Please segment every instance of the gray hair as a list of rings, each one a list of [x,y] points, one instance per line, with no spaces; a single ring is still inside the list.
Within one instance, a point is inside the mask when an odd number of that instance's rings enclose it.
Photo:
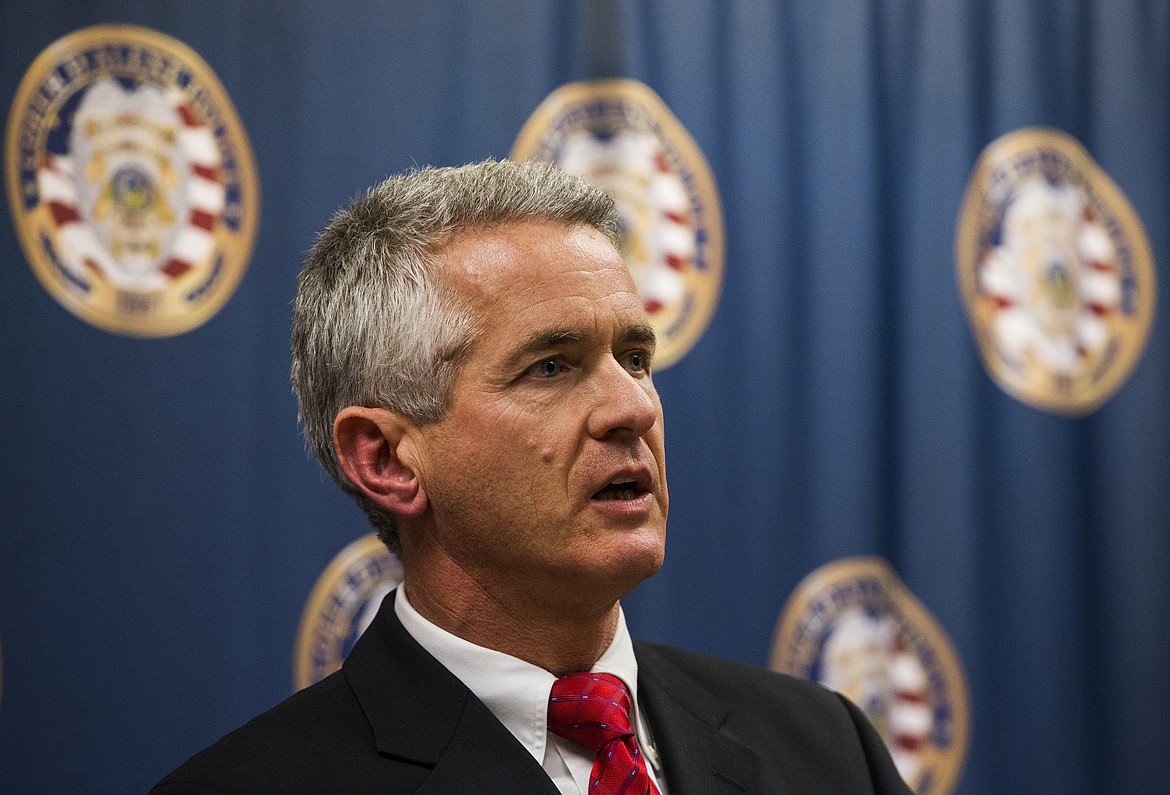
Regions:
[[[438,421],[446,413],[455,376],[477,333],[477,318],[457,301],[436,264],[436,254],[452,235],[468,230],[533,219],[592,226],[620,245],[619,216],[605,192],[546,163],[489,160],[460,167],[424,168],[391,177],[359,197],[333,217],[312,247],[299,277],[293,315],[291,380],[307,442],[331,477],[358,502],[383,541],[397,555],[401,550],[394,515],[370,501],[345,475],[333,444],[333,423],[345,406],[383,407],[420,424]]]

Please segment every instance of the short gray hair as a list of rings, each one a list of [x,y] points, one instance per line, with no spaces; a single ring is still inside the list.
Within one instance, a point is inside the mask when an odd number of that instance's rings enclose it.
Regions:
[[[436,254],[452,236],[464,231],[533,219],[594,227],[619,246],[619,216],[605,192],[546,163],[489,160],[460,167],[424,168],[391,177],[359,197],[333,217],[311,249],[299,278],[293,313],[291,380],[307,442],[331,477],[360,504],[383,541],[396,555],[401,552],[394,515],[371,502],[345,475],[333,444],[333,423],[345,406],[383,407],[420,424],[440,420],[448,408],[454,378],[475,337],[478,319],[460,305],[436,265]]]

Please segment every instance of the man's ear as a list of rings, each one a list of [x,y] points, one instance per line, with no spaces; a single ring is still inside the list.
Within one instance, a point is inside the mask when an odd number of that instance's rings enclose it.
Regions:
[[[397,414],[385,409],[350,406],[341,410],[335,419],[333,429],[334,444],[342,467],[349,479],[375,503],[398,516],[413,517],[421,515],[427,508],[427,497],[415,467],[410,443],[406,441],[412,424]]]

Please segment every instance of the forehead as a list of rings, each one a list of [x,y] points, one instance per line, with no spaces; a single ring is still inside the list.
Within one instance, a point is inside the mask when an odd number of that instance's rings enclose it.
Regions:
[[[510,326],[530,326],[553,322],[570,323],[597,323],[609,319],[623,324],[648,322],[622,256],[602,233],[586,225],[569,226],[547,221],[525,221],[458,233],[439,250],[438,259],[444,275],[454,293],[479,318],[483,331]]]

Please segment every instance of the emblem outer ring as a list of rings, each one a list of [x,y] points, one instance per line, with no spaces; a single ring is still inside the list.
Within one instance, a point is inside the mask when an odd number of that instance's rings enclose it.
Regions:
[[[237,111],[213,70],[195,50],[177,39],[145,27],[130,25],[98,25],[77,30],[54,41],[36,57],[21,80],[11,106],[6,131],[6,172],[7,194],[17,235],[38,281],[67,310],[95,327],[122,335],[151,338],[177,335],[200,326],[216,314],[233,295],[251,259],[259,218],[260,192],[256,165],[251,145]],[[132,46],[170,63],[174,72],[186,72],[193,78],[183,90],[205,93],[205,101],[216,110],[215,125],[222,130],[230,148],[232,168],[237,172],[241,210],[234,233],[218,236],[223,263],[212,284],[181,312],[144,316],[97,307],[69,288],[41,244],[42,228],[31,212],[25,213],[21,186],[22,148],[29,148],[24,112],[41,95],[45,123],[35,129],[36,139],[31,148],[41,156],[57,112],[75,92],[48,97],[43,92],[45,86],[61,84],[60,71],[89,50],[105,47]],[[90,70],[80,78],[84,87],[103,77],[145,78],[126,64],[107,65]]]
[[[955,261],[962,299],[984,368],[1004,392],[1036,408],[1075,417],[1089,414],[1112,396],[1130,375],[1144,349],[1155,314],[1156,280],[1152,250],[1140,219],[1123,192],[1077,140],[1056,128],[1034,127],[1012,131],[991,142],[979,156],[964,194],[955,240]],[[1088,384],[1066,391],[1018,374],[1003,360],[991,321],[995,310],[979,288],[979,263],[988,248],[986,238],[993,219],[1001,212],[1002,204],[994,200],[1006,198],[1022,176],[1028,176],[1028,162],[1048,160],[1073,177],[1073,183],[1089,190],[1088,202],[1110,220],[1111,238],[1122,240],[1122,279],[1135,285],[1135,303],[1127,327],[1110,339],[1116,354],[1088,378]]]

